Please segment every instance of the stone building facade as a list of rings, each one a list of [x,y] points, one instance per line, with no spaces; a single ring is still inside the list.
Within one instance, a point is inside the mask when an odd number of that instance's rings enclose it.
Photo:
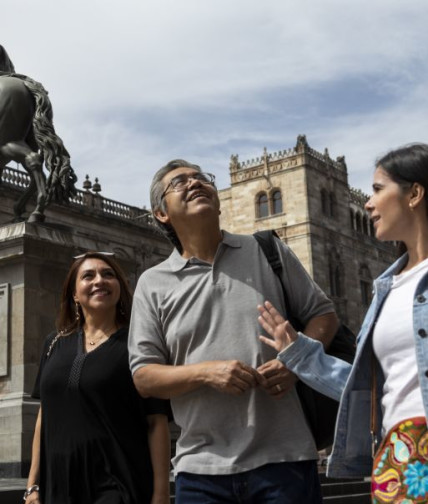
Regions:
[[[333,300],[341,320],[357,332],[371,299],[372,281],[396,258],[396,247],[390,243],[382,243],[376,240],[369,216],[363,206],[368,197],[361,192],[349,187],[347,167],[343,156],[333,160],[326,149],[324,153],[317,152],[309,146],[305,136],[299,134],[295,147],[271,154],[265,150],[260,158],[240,162],[237,155],[231,156],[230,169],[231,186],[219,191],[221,203],[221,226],[232,232],[250,234],[259,230],[274,229],[283,241],[288,244],[301,261],[311,276]]]

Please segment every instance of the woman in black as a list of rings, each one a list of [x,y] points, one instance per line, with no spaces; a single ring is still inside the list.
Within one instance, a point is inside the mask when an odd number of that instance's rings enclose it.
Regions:
[[[169,474],[170,446],[167,414],[169,405],[161,400],[141,398],[134,387],[128,363],[127,339],[131,307],[131,295],[124,274],[111,254],[91,252],[75,258],[64,284],[57,326],[59,332],[51,334],[46,340],[33,396],[42,400],[34,434],[32,459],[26,494],[26,503],[62,504],[169,504]]]

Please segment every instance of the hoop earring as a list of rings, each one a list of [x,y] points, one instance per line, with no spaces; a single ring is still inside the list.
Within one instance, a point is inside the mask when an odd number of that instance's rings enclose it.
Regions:
[[[75,305],[75,318],[76,322],[79,322],[81,317],[80,318],[79,306],[80,306],[78,302],[76,300]]]
[[[123,305],[122,300],[120,300],[119,305],[119,312],[121,315],[125,315],[125,311]]]

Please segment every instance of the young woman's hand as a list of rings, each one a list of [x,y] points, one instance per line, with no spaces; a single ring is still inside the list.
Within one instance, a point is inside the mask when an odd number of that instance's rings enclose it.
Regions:
[[[169,492],[165,493],[157,493],[155,492],[152,497],[151,502],[151,504],[170,504],[170,497]]]
[[[285,320],[269,301],[265,301],[263,306],[260,305],[257,307],[260,314],[258,320],[263,329],[273,338],[271,339],[261,335],[259,337],[262,342],[272,347],[279,352],[283,350],[297,339],[297,333],[288,320]]]
[[[39,492],[33,492],[26,498],[25,503],[26,504],[41,504],[41,501],[39,496]]]

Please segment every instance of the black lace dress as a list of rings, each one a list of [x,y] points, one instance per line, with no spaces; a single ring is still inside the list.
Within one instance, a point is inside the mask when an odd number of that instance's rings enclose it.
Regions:
[[[153,476],[148,444],[146,415],[159,413],[168,414],[169,402],[153,399],[142,399],[135,389],[129,368],[127,344],[128,328],[119,330],[93,351],[86,353],[84,349],[83,336],[80,332],[58,338],[48,358],[47,353],[54,334],[46,339],[39,371],[32,397],[41,399],[42,412],[40,489],[42,504],[139,504],[150,503],[153,484]]]

